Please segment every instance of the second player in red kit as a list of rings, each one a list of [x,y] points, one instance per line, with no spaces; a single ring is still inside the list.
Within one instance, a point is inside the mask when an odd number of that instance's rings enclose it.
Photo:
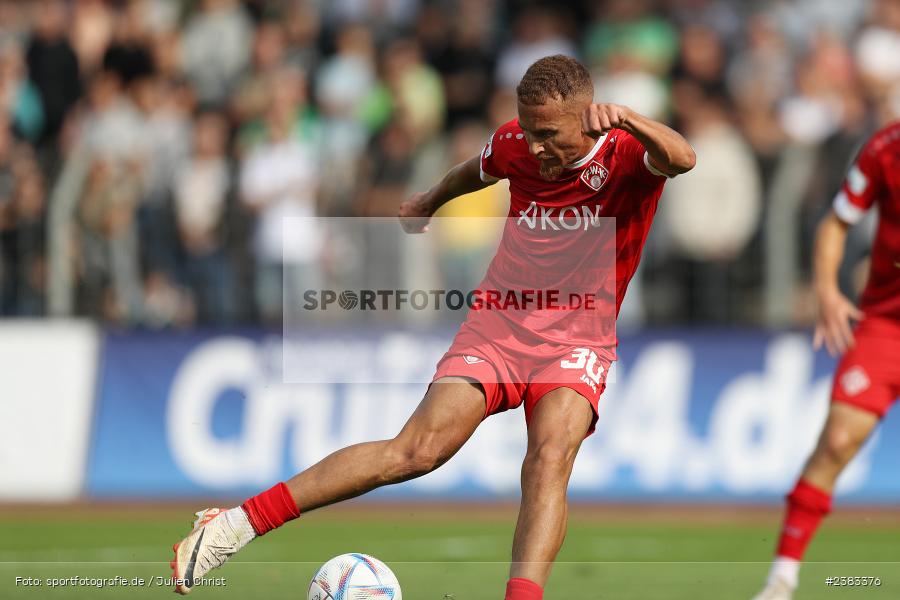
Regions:
[[[832,351],[847,349],[835,374],[832,396],[834,401],[853,405],[882,417],[900,394],[900,281],[900,123],[896,123],[879,132],[866,144],[853,164],[833,204],[834,216],[847,225],[856,224],[871,208],[878,207],[879,223],[872,249],[869,279],[860,299],[859,312],[853,317],[863,317],[851,337],[831,336],[837,341],[830,343]],[[822,330],[822,341],[830,341]],[[836,334],[842,331],[839,323]]]
[[[834,376],[829,414],[816,446],[794,488],[787,497],[787,510],[774,561],[765,587],[754,600],[790,600],[799,581],[799,567],[808,546],[823,519],[831,510],[832,495],[837,478],[900,395],[900,123],[894,123],[877,132],[864,146],[851,166],[829,213],[819,227],[814,254],[815,287],[820,309],[813,342],[817,348],[824,345],[831,355],[842,355]],[[838,273],[849,228],[876,206],[878,211],[879,224],[872,248],[870,274],[858,308],[842,293],[838,285]]]
[[[540,600],[553,563],[566,535],[567,485],[581,442],[594,428],[607,371],[616,354],[615,319],[629,281],[635,272],[666,179],[692,169],[696,158],[690,145],[675,131],[619,105],[593,103],[594,87],[587,69],[572,58],[551,55],[530,66],[516,89],[518,117],[496,130],[480,154],[454,167],[428,191],[415,195],[400,206],[399,217],[407,233],[426,232],[430,218],[444,203],[505,178],[510,182],[510,208],[498,251],[478,289],[477,299],[418,407],[395,438],[354,445],[334,452],[310,468],[231,509],[200,511],[195,529],[175,546],[174,570],[179,592],[189,593],[192,580],[221,565],[248,542],[308,511],[358,496],[376,488],[425,475],[453,457],[487,416],[525,403],[528,441],[522,468],[522,492],[505,600]]]

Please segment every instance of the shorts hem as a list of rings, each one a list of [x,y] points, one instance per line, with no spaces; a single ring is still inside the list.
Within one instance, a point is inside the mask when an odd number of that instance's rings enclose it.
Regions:
[[[831,404],[843,404],[875,415],[882,420],[890,409],[890,405],[886,407],[880,408],[861,402],[849,399],[832,397]]]

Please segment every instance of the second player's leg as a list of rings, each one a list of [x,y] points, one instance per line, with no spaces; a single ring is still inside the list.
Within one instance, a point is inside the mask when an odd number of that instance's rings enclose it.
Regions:
[[[879,421],[879,417],[875,413],[840,402],[834,402],[830,408],[828,416],[815,449],[808,461],[796,485],[787,498],[787,508],[773,564],[765,588],[753,600],[790,600],[798,583],[800,563],[823,518],[830,512],[833,489],[840,473],[858,452]]]
[[[880,420],[874,413],[843,403],[836,402],[831,405],[827,420],[820,435],[816,448],[804,467],[801,478],[809,483],[826,492],[831,493],[839,474],[858,452]]]
[[[419,406],[398,435],[394,439],[357,444],[337,451],[286,482],[299,511],[304,512],[357,496],[382,486],[411,479],[430,472],[451,458],[475,431],[485,415],[485,396],[480,386],[462,378],[446,377],[434,383]]]
[[[529,424],[527,453],[522,466],[522,500],[514,539],[510,577],[527,579],[542,587],[546,584],[552,565],[565,537],[567,518],[567,487],[576,455],[593,419],[593,411],[587,399],[569,388],[559,388],[548,393],[536,405]]]

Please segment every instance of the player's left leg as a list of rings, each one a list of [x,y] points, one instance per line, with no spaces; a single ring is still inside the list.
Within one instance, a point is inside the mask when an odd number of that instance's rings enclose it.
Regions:
[[[828,417],[815,449],[804,467],[800,479],[828,494],[832,494],[837,478],[846,466],[859,451],[863,444],[880,421],[880,415],[842,402],[836,402],[831,405]]]
[[[528,431],[528,446],[521,473],[522,499],[513,545],[510,579],[505,600],[539,600],[557,554],[565,537],[567,521],[567,486],[577,452],[594,420],[594,410],[586,398],[572,389],[561,387],[547,393],[538,401],[531,414]]]

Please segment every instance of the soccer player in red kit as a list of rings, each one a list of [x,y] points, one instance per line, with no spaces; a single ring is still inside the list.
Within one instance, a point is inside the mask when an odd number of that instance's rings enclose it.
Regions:
[[[790,600],[797,585],[800,562],[809,543],[823,518],[830,512],[833,490],[838,477],[900,394],[900,222],[900,121],[879,131],[864,145],[833,202],[833,208],[819,226],[814,251],[814,274],[819,313],[814,336],[814,346],[818,349],[824,344],[831,355],[844,354],[835,373],[831,395],[832,403],[817,445],[794,488],[787,497],[787,510],[775,558],[767,584],[755,600]],[[838,272],[843,256],[848,229],[874,206],[879,210],[879,225],[872,249],[870,274],[858,308],[838,289]],[[850,324],[858,320],[855,330]]]
[[[175,546],[174,570],[179,593],[188,593],[194,579],[222,564],[249,541],[310,510],[355,497],[379,487],[425,475],[451,458],[487,416],[524,404],[528,431],[527,453],[522,466],[522,495],[505,600],[539,600],[566,531],[566,489],[577,451],[594,426],[609,364],[615,357],[614,318],[639,259],[666,178],[690,170],[696,159],[691,147],[678,133],[623,106],[593,103],[593,85],[587,69],[574,59],[551,55],[532,64],[517,87],[518,118],[503,125],[492,135],[481,154],[454,167],[429,191],[417,194],[401,205],[399,215],[406,232],[424,232],[433,213],[446,202],[506,178],[510,184],[510,211],[498,250],[479,290],[517,290],[532,303],[520,310],[472,310],[440,364],[424,398],[395,439],[358,444],[337,451],[310,468],[231,509],[209,509],[200,512],[193,531]],[[571,310],[562,297],[556,310],[549,310],[550,292],[562,289],[592,291],[601,310]],[[613,272],[595,264],[608,254]],[[516,287],[525,280],[539,283],[533,290]],[[540,290],[544,304],[536,307]]]

